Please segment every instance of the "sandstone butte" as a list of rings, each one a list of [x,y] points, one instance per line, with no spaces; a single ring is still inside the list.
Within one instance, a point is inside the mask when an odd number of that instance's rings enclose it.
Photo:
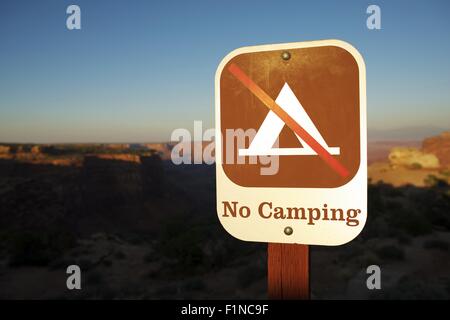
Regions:
[[[0,154],[8,154],[10,153],[11,147],[9,146],[0,145]]]
[[[139,155],[123,153],[119,153],[121,154],[100,154],[90,155],[92,156],[100,159],[107,160],[114,160],[130,162],[140,163],[140,157]]]
[[[450,166],[449,162],[450,156],[450,136],[449,132],[445,132],[437,136],[428,138],[423,141],[422,148],[402,147],[391,148],[387,161],[374,162],[368,168],[368,175],[372,183],[383,182],[396,186],[411,185],[423,187],[428,185],[431,176],[449,182],[450,180],[448,173]]]
[[[440,163],[438,157],[434,154],[430,153],[426,153],[416,148],[406,147],[394,147],[391,151],[388,157],[390,164],[395,167],[406,167],[417,168],[432,169],[436,169],[440,167]]]
[[[422,146],[422,150],[427,153],[431,153],[436,155],[439,160],[441,165],[446,167],[450,166],[450,130],[442,133],[438,136],[431,137],[424,140]]]

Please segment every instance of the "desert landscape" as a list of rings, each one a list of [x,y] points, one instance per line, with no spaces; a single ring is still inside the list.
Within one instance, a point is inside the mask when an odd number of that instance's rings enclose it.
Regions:
[[[240,242],[228,235],[217,220],[215,208],[215,165],[175,165],[170,161],[171,143],[143,144],[66,144],[44,145],[2,143],[0,149],[0,299],[152,299],[173,298],[180,299],[267,298],[266,278],[267,244]],[[420,141],[373,141],[369,143],[368,221],[361,235],[349,244],[337,247],[311,247],[311,294],[313,299],[397,299],[431,298],[446,299],[450,298],[450,188],[450,132],[443,133]],[[83,271],[82,291],[66,290],[66,266],[77,263]],[[371,264],[380,265],[382,272],[382,291],[368,291],[365,284],[366,267]]]

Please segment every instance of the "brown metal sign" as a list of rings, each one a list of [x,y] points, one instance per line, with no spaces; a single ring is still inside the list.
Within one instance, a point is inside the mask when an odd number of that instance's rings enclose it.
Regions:
[[[367,176],[366,155],[366,119],[365,66],[361,56],[350,44],[335,40],[261,46],[237,49],[228,55],[219,66],[216,76],[216,145],[217,177],[217,210],[220,221],[231,234],[243,240],[288,243],[336,245],[344,243],[354,238],[362,229],[367,218],[366,199]]]

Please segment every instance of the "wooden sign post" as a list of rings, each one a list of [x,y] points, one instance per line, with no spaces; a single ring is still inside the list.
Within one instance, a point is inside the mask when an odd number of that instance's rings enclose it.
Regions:
[[[239,48],[225,56],[217,70],[215,83],[216,127],[215,149],[216,159],[217,211],[220,222],[229,233],[240,240],[268,242],[268,294],[271,299],[309,299],[309,245],[341,245],[354,239],[362,230],[367,219],[367,142],[365,65],[361,55],[348,43],[337,40],[318,41]]]
[[[306,300],[310,298],[309,271],[309,245],[290,244],[270,243],[268,245],[268,295],[269,299],[278,300]]]

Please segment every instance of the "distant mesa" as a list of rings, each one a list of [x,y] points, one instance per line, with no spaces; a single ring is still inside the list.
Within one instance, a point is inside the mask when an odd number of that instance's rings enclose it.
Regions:
[[[111,144],[56,144],[52,145],[44,144],[6,144],[0,145],[0,159],[12,159],[21,162],[40,164],[67,165],[81,165],[84,156],[88,156],[92,155],[107,160],[116,160],[134,162],[139,162],[139,156],[149,156],[157,154],[163,160],[169,160],[173,145],[168,143],[133,144],[119,143]]]
[[[11,150],[11,147],[10,146],[0,145],[0,154],[3,155],[9,154]]]
[[[425,169],[434,169],[445,168],[450,165],[450,131],[446,131],[438,135],[423,140],[421,148],[417,147],[395,147],[391,149],[388,158],[390,164],[394,166],[412,167],[414,169],[424,168]]]
[[[94,158],[106,160],[114,160],[119,161],[132,162],[139,163],[140,159],[139,155],[134,154],[124,153],[111,154],[105,153],[107,154],[103,154],[87,155],[86,154],[85,159],[90,158]]]
[[[42,151],[43,148],[41,146],[37,145],[33,146],[32,146],[30,151],[31,151],[32,154],[38,154],[42,153],[43,149]]]
[[[411,168],[415,168],[436,169],[440,167],[439,159],[435,154],[429,153],[424,152],[416,148],[408,147],[394,147],[391,151],[388,157],[390,164],[394,166],[402,166]]]
[[[130,144],[105,144],[104,147],[111,150],[123,150],[130,149]]]
[[[424,140],[422,148],[424,152],[435,154],[439,160],[442,166],[450,166],[450,131],[446,131],[437,136],[431,137]]]
[[[407,127],[392,129],[379,129],[369,128],[368,133],[368,140],[371,141],[423,141],[425,138],[438,135],[448,129],[434,126],[416,126],[414,127]]]
[[[148,144],[143,144],[144,147],[150,150],[152,150],[156,151],[160,155],[163,160],[170,160],[171,158],[171,152],[174,146],[174,144],[170,143],[152,143]]]
[[[378,160],[370,165],[368,169],[369,178],[372,183],[382,182],[398,186],[407,185],[409,184],[422,187],[430,185],[430,181],[441,181],[449,183],[450,177],[449,173],[450,169],[450,132],[446,131],[436,136],[424,139],[422,143],[422,147],[400,146],[392,147],[386,160]]]

